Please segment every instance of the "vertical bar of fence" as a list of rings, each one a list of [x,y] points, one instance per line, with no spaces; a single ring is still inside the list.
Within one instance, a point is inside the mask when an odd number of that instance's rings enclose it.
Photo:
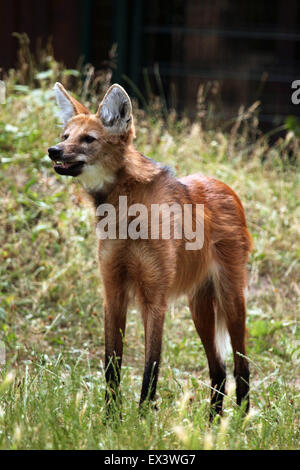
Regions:
[[[114,42],[117,43],[117,65],[116,69],[113,74],[113,82],[123,83],[122,75],[127,73],[128,43],[128,8],[129,10],[128,0],[114,0],[113,4],[114,8],[114,17],[113,34]]]
[[[82,4],[81,8],[82,18],[81,23],[82,27],[81,46],[81,55],[83,58],[84,63],[90,62],[91,56],[91,28],[92,6],[93,0],[82,0]]]
[[[131,33],[130,63],[130,78],[138,88],[140,84],[141,74],[141,64],[142,30],[142,18],[143,0],[133,0],[132,16]]]

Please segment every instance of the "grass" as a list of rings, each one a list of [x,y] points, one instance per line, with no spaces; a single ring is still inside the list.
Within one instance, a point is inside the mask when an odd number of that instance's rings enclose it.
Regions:
[[[146,114],[135,106],[137,136],[136,145],[143,154],[171,165],[179,176],[198,171],[217,177],[233,187],[243,201],[254,246],[249,265],[248,320],[248,355],[251,365],[251,412],[245,419],[234,401],[233,377],[229,377],[223,418],[209,426],[208,419],[210,389],[207,362],[184,299],[169,307],[165,326],[162,363],[158,389],[158,412],[150,411],[142,420],[137,413],[144,357],[144,343],[142,323],[139,313],[133,309],[129,310],[122,376],[122,421],[117,412],[109,424],[104,422],[104,324],[102,310],[102,289],[98,274],[93,212],[78,183],[54,174],[47,156],[47,148],[58,141],[59,132],[56,106],[51,91],[51,83],[58,78],[70,84],[77,80],[77,93],[85,84],[83,100],[94,108],[101,95],[90,82],[80,83],[75,70],[67,72],[52,62],[46,75],[39,71],[33,86],[22,84],[19,71],[12,71],[7,80],[8,97],[5,104],[0,105],[0,152],[1,162],[0,185],[0,293],[0,340],[5,347],[7,361],[2,365],[0,384],[0,449],[299,449],[300,382],[299,377],[299,318],[297,308],[299,293],[299,245],[298,230],[299,200],[296,195],[299,184],[299,169],[295,158],[289,156],[298,154],[299,143],[292,131],[270,146],[267,138],[259,133],[254,109],[243,110],[227,129],[213,129],[205,99],[199,98],[199,116],[192,123],[171,113],[166,122],[157,100]],[[232,371],[232,359],[228,357],[228,371]],[[104,86],[106,82],[99,79],[97,83]]]

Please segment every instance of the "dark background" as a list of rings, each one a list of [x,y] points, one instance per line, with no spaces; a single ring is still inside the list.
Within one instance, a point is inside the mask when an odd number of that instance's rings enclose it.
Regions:
[[[261,100],[260,122],[266,126],[275,126],[283,122],[288,115],[298,115],[300,106],[291,104],[291,82],[300,78],[300,0],[165,0],[60,0],[0,0],[0,67],[5,70],[16,65],[18,42],[12,32],[28,33],[33,50],[41,37],[44,43],[51,37],[55,56],[69,67],[75,67],[80,56],[99,69],[110,59],[109,52],[114,44],[118,44],[114,80],[126,85],[130,92],[128,80],[134,82],[143,93],[149,81],[154,92],[161,93],[163,88],[168,105],[174,105],[180,111],[184,110],[191,114],[195,112],[199,85],[216,80],[220,83],[221,109],[222,119],[227,119],[236,114],[240,105],[250,106],[257,99]]]

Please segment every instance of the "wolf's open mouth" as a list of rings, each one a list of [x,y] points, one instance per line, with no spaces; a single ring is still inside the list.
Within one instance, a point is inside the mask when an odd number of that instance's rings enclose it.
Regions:
[[[78,176],[81,172],[83,166],[85,162],[81,161],[69,162],[63,162],[59,160],[58,160],[54,162],[54,170],[58,173],[62,175]]]
[[[58,160],[54,162],[54,166],[61,168],[68,169],[72,168],[78,165],[81,165],[85,162],[80,161],[72,162],[63,162]]]

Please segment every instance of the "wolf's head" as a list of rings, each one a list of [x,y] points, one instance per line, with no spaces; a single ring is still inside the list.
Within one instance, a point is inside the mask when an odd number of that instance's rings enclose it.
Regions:
[[[101,190],[105,185],[113,182],[118,172],[124,164],[124,156],[126,148],[130,145],[134,136],[134,130],[131,101],[124,89],[116,83],[110,87],[99,106],[96,114],[91,114],[86,108],[70,95],[60,83],[56,83],[54,88],[64,127],[62,135],[62,141],[56,145],[48,149],[49,156],[54,163],[54,170],[61,175],[68,175],[79,178],[87,191]]]

